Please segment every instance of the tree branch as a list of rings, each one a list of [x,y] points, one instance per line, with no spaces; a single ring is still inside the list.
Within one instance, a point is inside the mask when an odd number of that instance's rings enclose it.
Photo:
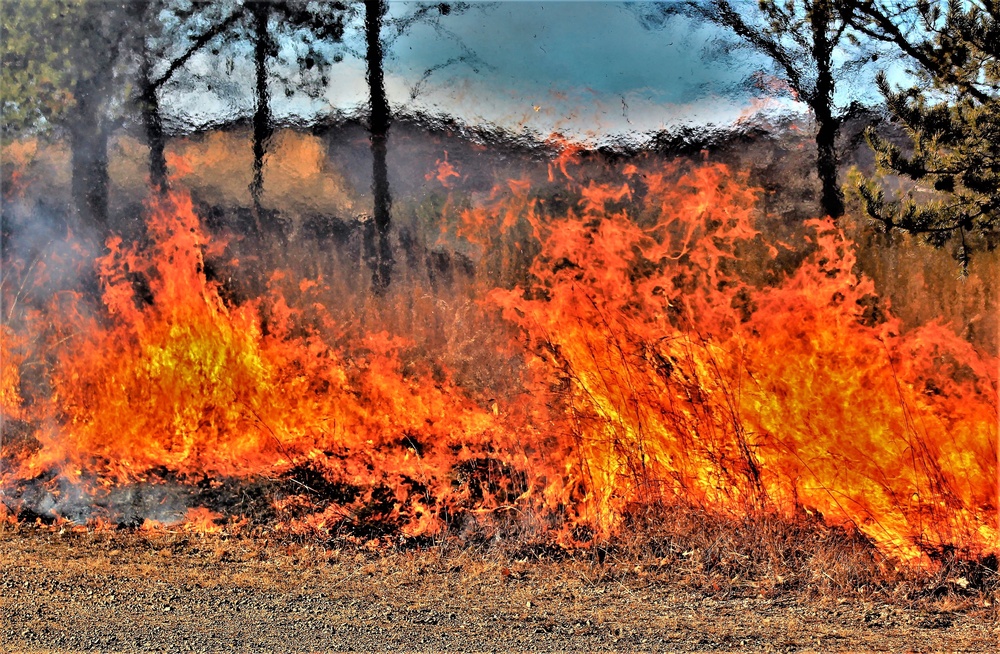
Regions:
[[[783,69],[790,85],[807,103],[811,103],[814,94],[812,90],[805,88],[793,57],[783,46],[775,40],[764,35],[761,30],[755,29],[747,23],[737,11],[725,0],[716,0],[714,4],[717,11],[713,14],[709,13],[705,14],[712,21],[727,26],[756,49],[769,57]]]
[[[200,35],[182,55],[171,62],[166,72],[151,83],[151,89],[156,90],[169,80],[175,72],[185,65],[190,58],[214,38],[225,31],[243,17],[245,11],[242,7],[235,11],[224,21],[213,26]]]
[[[854,16],[860,16],[872,22],[878,29],[874,29],[864,24],[863,20],[857,19],[853,27],[862,33],[874,39],[893,43],[928,71],[948,83],[954,85],[984,104],[992,98],[973,84],[964,80],[936,62],[921,45],[912,43],[893,20],[889,14],[870,0],[856,0]]]

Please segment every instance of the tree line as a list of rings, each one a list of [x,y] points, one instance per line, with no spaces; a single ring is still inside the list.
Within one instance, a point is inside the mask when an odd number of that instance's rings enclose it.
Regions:
[[[415,3],[400,15],[389,16],[387,0],[225,0],[218,3],[198,0],[7,0],[1,10],[0,107],[4,137],[54,129],[65,136],[72,154],[72,195],[75,208],[87,222],[104,227],[108,217],[108,139],[115,129],[129,122],[140,124],[149,148],[150,180],[155,189],[166,190],[165,129],[160,106],[167,88],[196,55],[224,56],[223,50],[242,51],[253,64],[252,179],[249,189],[255,216],[260,226],[265,157],[273,126],[271,88],[320,97],[336,74],[333,68],[347,53],[365,59],[368,94],[368,128],[372,159],[373,221],[377,238],[372,276],[376,290],[388,286],[393,264],[388,239],[392,209],[386,154],[393,113],[383,83],[386,53],[392,42],[416,23],[438,20],[469,8],[463,3]],[[837,136],[858,105],[844,102],[843,88],[858,79],[861,70],[893,61],[909,70],[905,77],[889,78],[885,66],[875,79],[883,111],[909,135],[909,146],[901,147],[872,127],[865,134],[877,160],[879,176],[862,179],[856,186],[866,214],[885,230],[918,233],[935,245],[957,243],[956,254],[964,267],[977,249],[995,247],[1000,235],[1000,0],[687,0],[653,5],[665,17],[680,13],[724,28],[743,45],[769,58],[785,91],[808,107],[815,121],[816,170],[820,183],[819,201],[823,211],[836,219],[844,213]],[[885,174],[912,180],[909,192],[887,190]],[[347,29],[361,30],[362,53],[343,46]]]
[[[817,173],[822,184],[821,207],[835,219],[845,211],[838,175],[840,164],[836,145],[839,131],[856,106],[838,106],[837,89],[852,83],[863,66],[889,60],[906,67],[906,81],[892,81],[883,67],[874,78],[888,118],[903,128],[911,141],[905,149],[883,136],[873,125],[864,134],[875,154],[879,177],[862,178],[856,187],[867,215],[886,232],[897,230],[919,235],[935,246],[956,242],[955,255],[965,270],[977,249],[994,249],[1000,239],[1000,0],[760,0],[753,5],[725,0],[693,0],[683,3],[680,10],[731,30],[748,47],[770,58],[792,94],[809,107],[816,123]],[[899,176],[913,183],[907,193],[888,192],[883,175]],[[678,6],[663,6],[664,13],[678,12]]]
[[[108,142],[114,130],[130,122],[140,124],[149,148],[149,174],[152,187],[162,193],[167,190],[166,138],[160,102],[168,86],[197,54],[219,57],[225,48],[249,51],[253,65],[252,180],[248,189],[258,230],[263,230],[264,161],[274,128],[271,90],[277,83],[289,95],[300,93],[319,99],[331,81],[333,67],[350,49],[341,46],[348,24],[362,30],[369,102],[368,125],[373,163],[372,178],[375,259],[372,263],[374,289],[383,290],[388,286],[393,262],[388,240],[392,204],[386,157],[392,115],[384,84],[385,49],[408,28],[467,10],[467,3],[419,4],[400,16],[388,18],[388,0],[341,1],[337,0],[118,0],[10,0],[0,10],[0,39],[3,65],[0,80],[0,107],[3,137],[54,131],[66,137],[71,152],[72,198],[75,210],[85,222],[106,229],[108,218]],[[231,52],[224,71],[233,72],[235,54]]]

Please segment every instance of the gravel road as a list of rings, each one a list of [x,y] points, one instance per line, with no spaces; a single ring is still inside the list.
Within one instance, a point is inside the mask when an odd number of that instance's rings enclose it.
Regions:
[[[193,535],[140,535],[59,533],[6,526],[0,535],[0,652],[141,651],[183,652],[432,651],[957,651],[996,652],[1000,638],[997,609],[990,601],[964,602],[949,598],[907,606],[853,597],[807,599],[800,594],[760,593],[752,583],[719,591],[689,583],[653,566],[628,567],[584,561],[532,561],[467,551],[415,551],[372,553]]]

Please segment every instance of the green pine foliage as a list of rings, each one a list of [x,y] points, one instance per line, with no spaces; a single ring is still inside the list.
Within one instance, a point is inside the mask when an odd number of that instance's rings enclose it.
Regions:
[[[866,3],[864,9],[869,34],[894,42],[920,66],[916,83],[908,88],[894,88],[884,75],[877,80],[891,118],[904,128],[913,145],[904,149],[869,127],[866,136],[876,155],[879,178],[862,178],[858,186],[867,213],[886,230],[897,229],[921,235],[934,246],[955,245],[955,255],[965,269],[976,249],[993,249],[1000,241],[1000,25],[1000,1],[986,0],[982,2],[917,3],[907,9],[912,22],[901,21],[897,2],[895,17],[876,3]],[[887,191],[889,175],[912,180],[905,191]]]

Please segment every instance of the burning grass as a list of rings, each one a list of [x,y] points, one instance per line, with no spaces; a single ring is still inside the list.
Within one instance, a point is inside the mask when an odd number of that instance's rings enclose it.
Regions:
[[[77,289],[60,289],[43,301],[18,301],[33,266],[18,262],[4,280],[3,463],[0,474],[6,515],[95,524],[186,524],[202,530],[247,528],[320,541],[345,537],[371,543],[507,536],[574,549],[627,551],[635,538],[681,569],[696,560],[707,575],[779,580],[778,584],[864,586],[869,573],[891,578],[889,559],[917,563],[981,589],[995,585],[997,544],[997,363],[936,322],[905,332],[867,278],[857,275],[853,245],[827,220],[808,224],[804,253],[792,270],[776,264],[790,245],[769,242],[754,229],[756,191],[722,165],[644,171],[633,165],[581,180],[569,152],[552,166],[548,181],[509,180],[484,198],[441,197],[437,245],[468,253],[471,273],[438,283],[411,265],[382,299],[337,267],[306,278],[280,268],[261,275],[258,292],[234,291],[239,246],[210,235],[183,191],[150,202],[145,239],[131,244],[114,237],[97,261],[101,303]]]

